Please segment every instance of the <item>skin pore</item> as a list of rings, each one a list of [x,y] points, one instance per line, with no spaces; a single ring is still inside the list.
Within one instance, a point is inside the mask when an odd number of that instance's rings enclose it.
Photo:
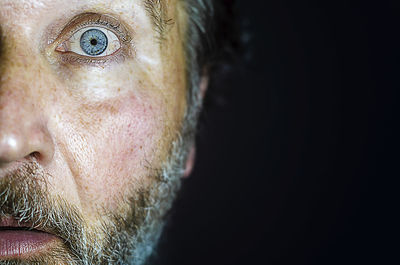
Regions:
[[[132,205],[143,208],[154,206],[166,197],[172,199],[175,189],[166,191],[160,180],[171,174],[175,184],[184,171],[185,149],[180,156],[176,154],[182,147],[179,138],[186,110],[186,77],[184,43],[184,17],[180,0],[165,0],[163,14],[168,20],[162,35],[153,20],[145,0],[74,0],[70,1],[52,0],[0,0],[0,193],[6,191],[18,198],[26,198],[31,203],[14,210],[9,198],[0,196],[0,206],[3,199],[0,219],[29,207],[36,208],[35,203],[50,203],[60,213],[71,210],[79,216],[71,224],[82,224],[82,231],[76,233],[96,234],[99,247],[108,236],[103,230],[114,225],[118,217],[135,224],[135,229],[128,225],[132,232],[139,235],[140,226],[151,228],[148,218],[161,219],[170,206],[170,202],[157,208],[150,218],[138,210],[139,221],[132,218]],[[120,48],[116,52],[101,58],[91,58],[66,49],[67,43],[76,31],[87,26],[110,30],[119,40]],[[50,246],[48,252],[64,248],[65,239]],[[97,262],[81,261],[76,264],[109,264],[100,257]],[[28,221],[41,223],[44,219],[34,216]],[[45,264],[61,264],[49,257]],[[127,260],[118,262],[108,260],[110,264],[128,264]],[[142,264],[145,257],[136,261],[131,260],[132,264]],[[20,257],[9,264],[17,264],[25,258]],[[31,194],[24,193],[20,187],[28,188]],[[44,206],[43,212],[52,211]],[[124,256],[136,256],[134,252]],[[41,255],[46,256],[45,250]]]

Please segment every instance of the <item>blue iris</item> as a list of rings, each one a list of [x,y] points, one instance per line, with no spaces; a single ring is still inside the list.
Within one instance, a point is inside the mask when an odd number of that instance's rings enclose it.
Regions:
[[[108,40],[106,35],[101,31],[97,29],[90,29],[82,34],[80,41],[80,45],[83,51],[87,54],[91,56],[94,56],[102,54],[106,49],[108,45]]]

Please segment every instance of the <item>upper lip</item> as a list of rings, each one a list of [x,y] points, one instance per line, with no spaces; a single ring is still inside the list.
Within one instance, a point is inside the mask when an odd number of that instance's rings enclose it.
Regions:
[[[38,227],[35,227],[32,222],[25,222],[19,221],[12,217],[6,217],[0,219],[0,228],[11,228],[9,229],[16,228],[23,228],[40,231],[43,232],[50,233],[50,232],[45,230]]]

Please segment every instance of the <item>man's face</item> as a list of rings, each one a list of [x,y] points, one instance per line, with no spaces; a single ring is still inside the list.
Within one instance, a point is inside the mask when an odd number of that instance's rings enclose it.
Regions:
[[[140,264],[151,251],[152,244],[158,237],[164,213],[169,207],[178,186],[184,158],[179,157],[179,135],[186,109],[186,83],[184,49],[184,15],[179,0],[166,1],[162,5],[157,1],[133,0],[69,0],[0,0],[0,248],[0,264],[129,264]]]

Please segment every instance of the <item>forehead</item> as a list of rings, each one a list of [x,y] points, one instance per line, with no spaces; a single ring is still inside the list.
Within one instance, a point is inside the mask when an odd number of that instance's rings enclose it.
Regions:
[[[173,8],[177,2],[176,0],[67,0],[69,1],[61,0],[0,0],[0,22],[2,27],[9,25],[15,26],[19,24],[23,26],[24,30],[29,30],[30,26],[28,25],[29,21],[35,21],[35,25],[40,26],[41,22],[45,23],[55,19],[60,19],[62,17],[69,18],[74,15],[78,14],[83,11],[93,11],[109,13],[110,12],[127,19],[132,19],[140,16],[140,9],[144,12],[151,21],[156,30],[160,31],[160,26],[162,29],[162,22],[168,20],[164,17],[169,9]]]
[[[84,1],[74,0],[67,1],[55,0],[0,0],[0,14],[1,18],[8,18],[12,17],[17,20],[21,19],[25,19],[42,15],[46,12],[46,16],[42,18],[44,19],[51,16],[55,11],[63,12],[77,6],[81,3],[82,4],[86,4],[100,2],[95,0]],[[54,11],[50,14],[49,11]]]

